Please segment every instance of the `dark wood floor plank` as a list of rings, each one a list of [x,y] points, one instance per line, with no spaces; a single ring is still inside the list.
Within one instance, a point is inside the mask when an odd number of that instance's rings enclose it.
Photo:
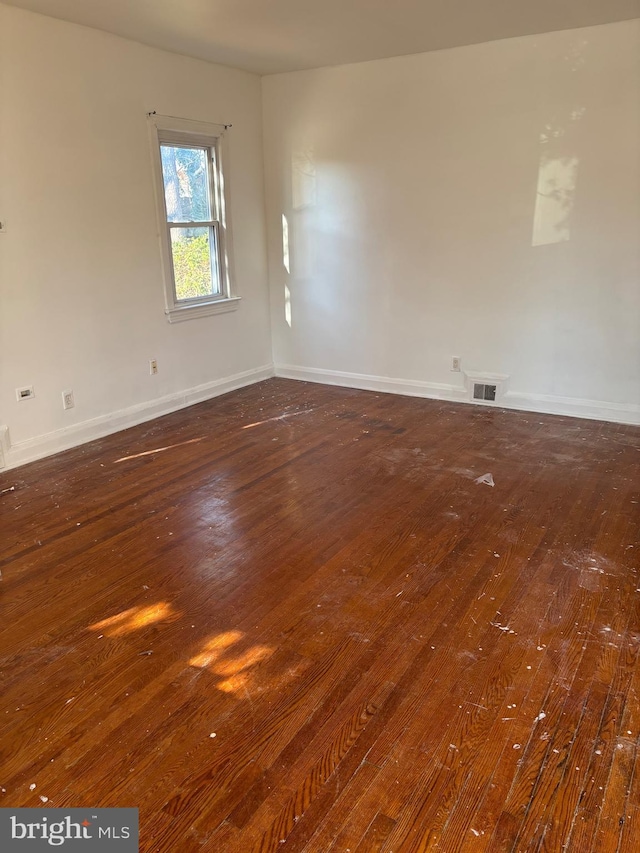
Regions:
[[[354,849],[363,837],[370,824],[370,815],[367,809],[357,807],[363,794],[371,787],[380,771],[377,767],[364,760],[349,781],[335,798],[316,825],[312,834],[301,841],[306,841],[305,845],[297,845],[301,851],[325,850],[329,853],[335,853],[340,850]],[[295,845],[291,850],[297,850]]]
[[[619,642],[612,642],[613,638],[619,639],[624,632],[629,618],[629,610],[620,608],[623,602],[636,599],[630,597],[632,589],[618,578],[614,585],[603,581],[609,579],[602,569],[587,569],[587,579],[581,572],[580,583],[600,603],[592,628],[585,627],[575,637],[583,652],[571,682],[564,685],[564,699],[561,716],[570,736],[558,738],[557,726],[550,737],[540,773],[534,787],[534,800],[527,807],[527,813],[520,830],[517,843],[523,850],[553,849],[558,846],[563,847],[571,826],[575,809],[584,785],[589,762],[619,653]],[[594,552],[602,554],[606,549],[606,520],[592,527],[599,532],[594,542]],[[591,577],[597,577],[598,585],[589,581]],[[558,808],[562,811],[554,822],[554,817]]]
[[[640,704],[639,429],[631,427],[422,400],[273,379],[0,476],[0,806],[75,806],[131,805],[140,807],[142,853],[267,853],[455,851],[636,851],[640,834]],[[490,471],[495,487],[476,481]]]
[[[525,745],[524,737],[519,744],[517,730],[511,731],[509,717],[518,718],[519,712],[510,709],[509,705],[521,703],[508,691],[510,684],[509,673],[517,673],[526,685],[528,672],[525,656],[526,647],[516,638],[522,635],[527,636],[526,622],[509,613],[505,605],[505,613],[512,616],[506,622],[515,635],[501,633],[497,642],[505,646],[505,650],[487,658],[490,667],[481,675],[482,664],[474,666],[473,692],[469,696],[467,678],[458,695],[453,693],[454,703],[445,735],[428,764],[429,769],[418,782],[410,799],[416,806],[408,809],[406,802],[397,803],[402,815],[394,832],[393,844],[399,850],[429,849],[436,841],[448,813],[461,796],[466,776],[471,770],[472,764],[498,718],[507,725],[503,727],[503,737],[514,734],[514,740],[510,746]],[[489,646],[491,638],[487,635],[480,641],[483,649]],[[535,661],[535,655],[532,649],[527,659]],[[525,725],[532,729],[531,717]],[[429,743],[433,743],[434,737],[431,733]]]
[[[377,853],[381,848],[388,837],[396,822],[382,813],[378,813],[369,826],[361,841],[356,849],[355,853]]]
[[[549,853],[559,847],[564,848],[571,842],[577,843],[577,836],[572,833],[573,823],[578,817],[579,808],[587,793],[589,786],[594,786],[598,765],[602,763],[601,752],[596,745],[602,738],[603,723],[609,718],[611,703],[618,704],[620,697],[614,692],[620,689],[620,681],[628,689],[629,680],[638,661],[639,643],[629,642],[629,626],[637,622],[640,599],[635,590],[635,579],[618,572],[590,572],[588,582],[604,594],[607,606],[600,611],[599,634],[609,638],[603,648],[600,637],[587,639],[590,646],[600,648],[595,671],[586,671],[579,695],[586,697],[580,723],[576,730],[570,759],[565,767],[563,779],[555,794],[555,805],[547,820],[539,849]],[[604,551],[609,526],[605,520],[597,545]],[[608,520],[612,522],[617,507],[614,503]],[[594,576],[600,582],[596,585],[590,579]],[[623,606],[628,601],[634,602],[631,607]]]
[[[499,568],[500,564],[495,562],[495,553],[491,553],[491,558],[497,569],[491,573],[492,586],[487,588],[477,597],[482,599],[477,603],[477,607],[481,607],[494,600],[494,604],[490,605],[491,609],[486,613],[481,613],[479,609],[472,610],[471,619],[466,621],[465,634],[452,625],[451,636],[455,638],[459,648],[445,648],[444,653],[445,659],[450,657],[457,652],[467,657],[467,665],[469,657],[478,675],[482,671],[478,668],[482,664],[473,663],[478,656],[477,649],[484,653],[480,656],[490,660],[484,650],[495,646],[495,636],[502,638],[501,623],[512,625],[519,630],[512,630],[507,632],[508,639],[505,647],[516,654],[514,660],[521,661],[524,655],[528,654],[532,664],[536,663],[536,659],[540,659],[538,648],[529,646],[528,652],[525,646],[519,647],[520,641],[515,638],[516,633],[524,638],[528,638],[531,633],[538,635],[539,622],[535,599],[523,603],[522,593],[523,589],[510,585],[518,576],[504,570],[506,566]],[[491,671],[488,675],[488,689],[479,681],[476,698],[469,697],[467,688],[475,683],[469,681],[469,665],[463,669],[466,673],[463,691],[454,704],[451,713],[455,714],[457,708],[462,708],[462,716],[463,720],[467,719],[471,713],[481,714],[485,712],[497,713],[494,703],[497,696],[493,696],[494,702],[491,701]],[[460,744],[464,743],[464,749],[468,747],[467,738],[458,737],[449,727],[447,731],[448,736],[442,739],[442,748],[443,752],[437,765],[447,768],[445,772],[452,779],[455,775],[446,760],[452,745],[458,752]],[[509,719],[515,719],[517,713],[511,710],[511,699],[520,706],[521,702],[520,696],[511,696],[508,702],[504,701],[505,707],[500,712],[498,727],[502,729],[503,736],[509,725]],[[533,617],[533,622],[529,625],[520,621],[513,622],[514,615],[510,611],[510,606],[504,594],[509,590],[514,602],[519,605],[525,616]],[[436,796],[431,788],[429,800],[433,810],[446,810],[441,796]],[[404,794],[401,787],[397,807],[403,810],[407,816],[410,810],[406,809],[406,800],[413,792]],[[508,679],[509,673],[512,668],[507,659],[507,665],[503,665],[498,681]],[[399,778],[387,785],[388,790],[394,790],[394,786],[402,783]],[[538,575],[536,590],[544,590],[544,585]],[[461,765],[459,753],[457,754],[454,769],[459,769]],[[499,559],[512,557],[517,560],[517,550],[513,555],[503,554]],[[423,718],[429,719],[428,708],[423,708]],[[435,726],[433,731],[437,731],[439,720],[435,716],[434,720]],[[432,767],[435,763],[432,758],[427,765]],[[466,638],[460,648],[460,642],[466,633]],[[481,626],[482,634],[477,634],[479,625]],[[418,784],[411,782],[412,786],[420,788]],[[399,836],[403,830],[400,825],[398,832]],[[424,783],[429,788],[430,784],[426,779]],[[422,795],[418,792],[415,796],[420,799]],[[501,663],[504,653],[499,653]],[[487,636],[487,629],[494,637]],[[434,825],[430,825],[430,832],[434,829]],[[546,571],[551,572],[552,565]],[[458,705],[458,701],[462,701],[463,705]],[[414,724],[413,728],[414,732],[417,728]],[[508,579],[512,580],[505,586]],[[434,737],[430,734],[429,741]],[[526,684],[526,679],[520,682]],[[528,543],[529,550],[532,543]],[[522,663],[523,670],[526,664]],[[487,754],[485,749],[482,754]],[[501,612],[497,614],[499,608]]]
[[[634,782],[640,735],[640,705],[637,700],[640,689],[640,664],[638,660],[637,649],[634,649],[633,676],[627,693],[618,708],[618,717],[614,721],[614,737],[607,745],[607,765],[610,769],[604,787],[598,812],[596,828],[589,840],[591,846],[587,848],[591,851],[622,851],[630,853],[635,849],[628,844],[630,836],[637,831],[633,823],[634,817],[630,807],[635,804],[629,801],[632,790],[635,796]],[[626,833],[623,828],[630,818],[632,822]],[[634,646],[640,641],[636,633]]]

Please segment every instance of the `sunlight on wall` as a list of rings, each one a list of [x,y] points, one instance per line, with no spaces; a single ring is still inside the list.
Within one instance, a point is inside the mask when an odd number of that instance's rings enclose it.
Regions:
[[[581,136],[580,123],[586,112],[586,107],[579,100],[583,95],[583,80],[589,44],[585,39],[577,39],[570,46],[567,52],[558,58],[556,73],[554,77],[554,103],[550,100],[545,123],[539,138],[540,156],[538,166],[537,188],[533,222],[532,247],[570,241],[574,210],[579,161],[578,153],[581,149]]]
[[[292,327],[291,299],[290,288],[286,285],[284,287],[285,298],[284,300],[285,316],[285,320],[290,328]]]
[[[282,213],[282,240],[283,264],[287,272],[290,273],[290,264],[289,241],[289,227],[287,217]]]
[[[570,230],[579,161],[577,157],[563,157],[549,158],[545,151],[540,159],[536,200],[534,215],[532,245],[537,246],[569,241],[571,234]]]
[[[164,601],[147,607],[134,607],[94,624],[88,628],[92,631],[100,631],[110,637],[119,637],[160,621],[173,620],[177,619],[180,614],[174,610],[172,606]]]

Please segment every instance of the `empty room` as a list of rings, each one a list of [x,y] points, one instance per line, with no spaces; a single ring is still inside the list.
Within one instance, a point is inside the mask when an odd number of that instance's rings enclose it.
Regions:
[[[82,853],[638,853],[640,849],[640,0],[179,0],[0,0],[0,852],[65,849]]]

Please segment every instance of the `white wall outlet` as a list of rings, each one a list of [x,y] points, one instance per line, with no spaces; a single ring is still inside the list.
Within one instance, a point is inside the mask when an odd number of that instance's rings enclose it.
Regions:
[[[157,360],[154,358],[149,360],[149,367],[150,375],[154,375],[158,373],[158,367]]]
[[[74,399],[73,390],[62,391],[63,408],[66,410],[73,408],[75,404]]]
[[[461,358],[459,357],[452,357],[452,362],[451,371],[454,372],[460,372],[461,370]]]
[[[31,386],[26,386],[16,389],[16,397],[18,401],[26,400],[31,399],[35,396],[34,388],[31,384]]]

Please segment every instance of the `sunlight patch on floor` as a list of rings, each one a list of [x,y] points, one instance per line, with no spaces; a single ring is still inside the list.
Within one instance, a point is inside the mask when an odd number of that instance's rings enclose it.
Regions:
[[[114,464],[134,459],[157,454],[178,447],[193,444],[202,441],[204,437],[199,437],[186,441],[150,450],[127,456],[114,460]]]
[[[271,646],[255,645],[234,657],[228,656],[228,650],[245,636],[243,632],[237,630],[233,630],[216,635],[205,643],[200,652],[189,660],[190,666],[203,669],[209,669],[224,679],[216,684],[217,688],[226,693],[234,693],[246,691],[251,669],[264,660],[272,656],[274,650]]]
[[[163,621],[177,619],[180,614],[174,610],[172,606],[166,602],[161,602],[145,607],[134,607],[89,626],[90,631],[100,631],[110,637],[119,637],[153,624]]]
[[[216,635],[204,644],[200,653],[190,659],[189,665],[194,667],[201,668],[207,667],[220,658],[228,647],[236,643],[244,637],[244,633],[237,630],[233,630]]]

